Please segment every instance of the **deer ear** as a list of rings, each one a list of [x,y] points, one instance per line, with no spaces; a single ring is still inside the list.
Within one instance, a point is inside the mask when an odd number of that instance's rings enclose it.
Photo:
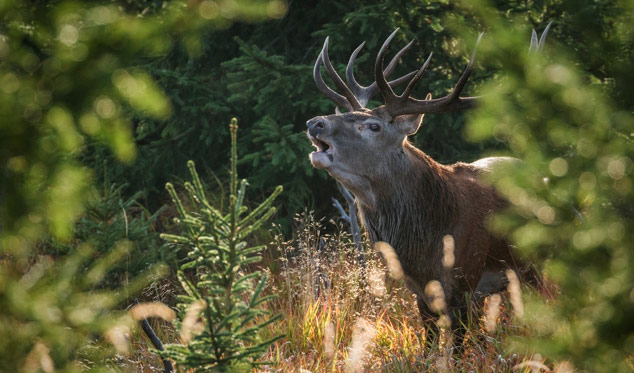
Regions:
[[[400,128],[402,128],[406,135],[414,135],[419,129],[423,119],[424,114],[411,114],[409,115],[403,115],[398,117],[394,119],[394,122],[397,123]],[[431,93],[428,93],[425,98],[425,100],[431,100],[432,97]]]
[[[398,117],[394,119],[394,123],[402,130],[405,135],[414,135],[418,130],[422,122],[424,114],[412,114],[410,115],[403,115]]]

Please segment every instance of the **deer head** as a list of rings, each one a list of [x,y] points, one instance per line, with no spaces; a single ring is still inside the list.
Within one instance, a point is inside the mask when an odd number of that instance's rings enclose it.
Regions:
[[[469,108],[473,106],[477,99],[473,97],[459,97],[471,73],[476,52],[472,54],[470,61],[452,92],[445,97],[433,99],[429,93],[423,101],[411,97],[412,90],[427,69],[431,60],[431,53],[420,69],[388,83],[387,77],[394,69],[400,58],[411,45],[412,41],[399,51],[384,70],[384,57],[391,41],[397,33],[398,28],[386,39],[377,56],[374,69],[375,81],[370,86],[364,87],[358,84],[354,76],[353,67],[356,58],[364,44],[360,45],[351,55],[346,70],[346,85],[334,69],[328,55],[328,37],[315,63],[313,74],[318,90],[348,112],[341,113],[338,108],[336,114],[315,117],[307,121],[308,137],[317,149],[309,155],[313,167],[324,169],[355,194],[357,198],[371,202],[373,195],[370,190],[379,183],[389,182],[390,178],[400,171],[401,165],[400,159],[408,156],[405,148],[412,147],[406,138],[417,132],[425,113],[438,113]],[[367,103],[378,90],[384,98],[384,104],[373,109],[366,108]],[[337,93],[326,85],[321,75],[322,64],[338,89],[342,94]],[[392,87],[410,80],[401,95],[396,95]]]

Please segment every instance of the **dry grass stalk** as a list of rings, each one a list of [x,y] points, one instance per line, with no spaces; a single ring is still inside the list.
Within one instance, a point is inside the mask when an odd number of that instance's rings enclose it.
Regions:
[[[500,313],[501,298],[500,294],[495,293],[488,298],[488,302],[486,307],[485,320],[485,329],[487,333],[492,334],[495,332],[497,324],[497,319]]]
[[[438,341],[440,342],[441,350],[441,354],[435,358],[436,364],[436,368],[438,372],[448,372],[450,369],[449,352],[453,337],[451,329],[451,319],[447,314],[447,306],[444,289],[441,283],[437,280],[433,280],[428,282],[424,289],[425,297],[427,298],[430,309],[440,315],[436,323],[438,327],[439,337]]]
[[[106,331],[105,336],[108,341],[113,345],[118,354],[125,355],[129,355],[129,344],[130,328],[125,325],[115,325]]]
[[[443,266],[447,269],[452,269],[454,265],[455,261],[455,257],[454,252],[455,246],[453,236],[449,235],[445,235],[443,238]]]
[[[42,371],[46,373],[52,372],[55,370],[54,363],[52,359],[49,354],[49,348],[40,341],[36,343],[32,350],[27,355],[25,363],[23,367],[23,372],[38,372]]]
[[[134,306],[129,310],[130,314],[136,321],[140,320],[147,319],[151,317],[157,317],[170,322],[177,316],[174,311],[164,304],[159,302],[150,302],[148,303],[141,303]]]
[[[359,318],[356,322],[352,335],[352,339],[350,347],[350,351],[348,357],[346,371],[350,373],[362,372],[364,367],[364,362],[368,354],[368,350],[376,333],[376,327],[363,318]]]
[[[204,329],[204,324],[200,320],[199,316],[201,312],[207,305],[204,299],[200,299],[190,305],[187,309],[185,317],[183,320],[181,329],[180,334],[183,344],[188,344],[192,338],[201,333]]]
[[[513,307],[514,314],[518,319],[522,319],[524,314],[524,310],[519,280],[516,273],[513,270],[509,269],[505,272],[509,282],[507,288],[510,295],[510,300]]]
[[[375,249],[382,254],[383,257],[386,262],[386,265],[392,278],[398,280],[402,279],[404,275],[402,267],[397,255],[395,251],[391,245],[385,242],[375,242]]]
[[[436,323],[438,325],[440,348],[441,353],[436,360],[437,370],[442,373],[450,371],[450,353],[451,347],[453,343],[453,334],[451,328],[451,318],[446,314],[442,314],[438,319]]]

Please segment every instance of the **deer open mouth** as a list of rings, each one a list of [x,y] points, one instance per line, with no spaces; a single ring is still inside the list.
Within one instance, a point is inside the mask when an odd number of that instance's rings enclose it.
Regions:
[[[317,150],[311,153],[309,157],[311,162],[314,167],[319,168],[326,168],[330,166],[334,160],[333,155],[334,150],[332,145],[328,143],[309,134],[309,138],[312,143],[317,149]]]

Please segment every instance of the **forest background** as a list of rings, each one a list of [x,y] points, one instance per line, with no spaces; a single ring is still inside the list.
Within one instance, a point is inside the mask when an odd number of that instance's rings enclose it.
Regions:
[[[306,156],[312,149],[304,134],[306,119],[334,112],[333,104],[317,92],[312,77],[313,64],[325,37],[330,36],[330,57],[341,72],[351,51],[365,40],[364,52],[357,62],[356,75],[361,82],[371,82],[374,54],[393,29],[400,28],[395,44],[417,41],[395,71],[396,76],[416,69],[432,50],[434,61],[415,95],[447,93],[461,73],[478,33],[487,31],[467,94],[487,93],[483,107],[470,114],[428,115],[413,142],[439,162],[471,161],[489,154],[509,154],[525,159],[532,168],[501,181],[521,215],[499,223],[528,254],[546,263],[552,277],[565,292],[554,311],[538,310],[560,329],[540,323],[536,335],[564,334],[561,341],[541,345],[554,356],[573,360],[579,367],[628,370],[632,363],[634,294],[632,240],[632,145],[634,5],[633,1],[569,0],[473,2],[425,1],[336,2],[118,0],[101,2],[47,1],[4,1],[0,6],[0,208],[1,292],[0,357],[7,367],[25,368],[34,354],[48,349],[56,367],[71,366],[90,335],[111,329],[115,317],[105,310],[120,310],[156,276],[170,276],[182,258],[156,234],[171,228],[165,182],[188,179],[187,160],[193,160],[212,193],[221,201],[229,168],[229,118],[238,118],[238,173],[249,178],[250,201],[261,201],[280,183],[285,189],[276,202],[275,229],[260,232],[259,241],[269,241],[278,233],[289,239],[299,236],[294,216],[312,210],[317,217],[338,218],[330,198],[339,196],[333,179],[311,167]],[[540,30],[553,21],[544,60],[526,55],[531,28]],[[536,186],[533,175],[550,175],[550,191]],[[99,361],[91,356],[101,351],[82,352],[82,359]],[[579,224],[575,209],[582,213],[585,224]]]

